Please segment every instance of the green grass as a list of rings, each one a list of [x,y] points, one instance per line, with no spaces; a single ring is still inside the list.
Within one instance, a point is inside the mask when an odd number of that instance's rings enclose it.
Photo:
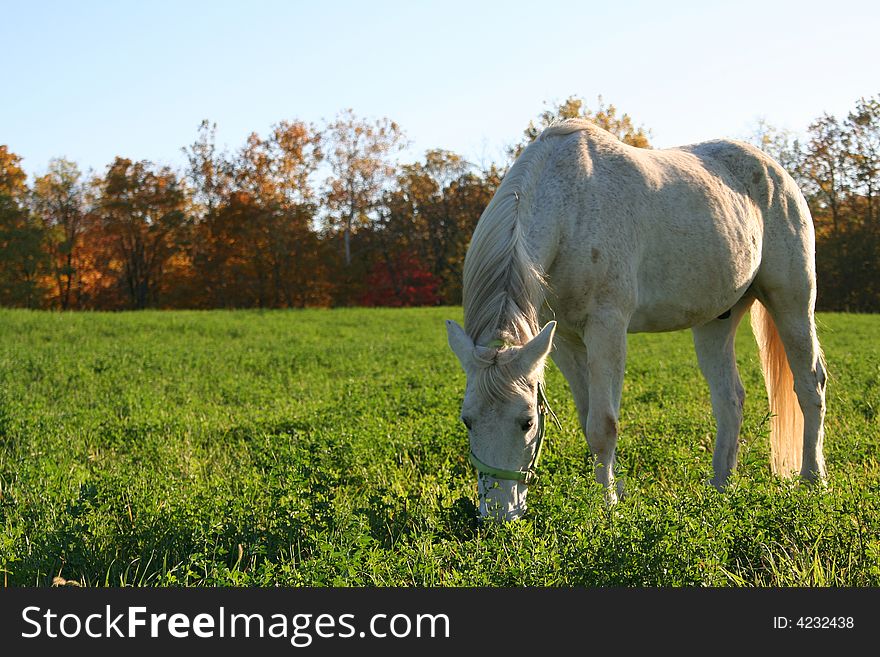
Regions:
[[[622,414],[619,465],[629,496],[609,511],[589,473],[585,445],[566,384],[555,366],[548,367],[548,392],[564,428],[549,427],[540,483],[530,492],[527,519],[506,525],[475,523],[475,477],[466,459],[466,436],[457,418],[465,379],[445,342],[444,317],[458,318],[461,309],[352,310],[284,312],[154,312],[119,314],[67,314],[0,310],[0,580],[9,585],[49,585],[55,576],[84,585],[226,585],[461,586],[466,585],[697,586],[880,585],[880,417],[880,316],[821,315],[819,328],[830,370],[826,448],[830,484],[824,492],[778,480],[769,474],[767,404],[752,337],[745,322],[738,338],[738,357],[748,396],[738,472],[726,494],[708,488],[714,428],[707,388],[697,368],[689,333],[631,336]]]

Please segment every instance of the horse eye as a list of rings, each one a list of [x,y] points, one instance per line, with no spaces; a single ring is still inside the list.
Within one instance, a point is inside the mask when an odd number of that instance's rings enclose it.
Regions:
[[[523,431],[527,431],[531,429],[533,425],[533,421],[530,417],[529,419],[520,421],[520,425]]]
[[[472,423],[470,418],[466,417],[462,417],[461,420],[469,431],[470,430],[472,429]]]

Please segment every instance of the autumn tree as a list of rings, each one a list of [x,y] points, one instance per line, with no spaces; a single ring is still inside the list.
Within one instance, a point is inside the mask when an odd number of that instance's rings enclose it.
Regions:
[[[880,165],[880,101],[862,98],[844,120],[825,113],[810,125],[805,138],[801,140],[764,123],[756,130],[753,141],[787,168],[801,187],[809,204],[816,230],[816,260],[818,287],[817,306],[823,310],[876,311],[880,306],[880,234],[877,224]]]
[[[200,126],[198,139],[184,150],[188,160],[187,177],[192,193],[195,222],[192,249],[195,275],[201,286],[200,304],[205,307],[301,307],[307,305],[326,305],[329,301],[329,286],[322,256],[324,250],[313,224],[318,205],[311,179],[322,159],[321,136],[315,127],[300,121],[285,121],[274,126],[265,139],[256,133],[249,135],[244,146],[232,155],[218,151],[215,140],[216,127],[205,121]]]
[[[45,261],[41,247],[43,238],[41,227],[28,208],[26,176],[20,165],[21,158],[8,150],[7,145],[0,145],[0,304],[32,308],[39,306],[42,300],[43,291],[40,286],[40,273]]]
[[[24,201],[27,194],[26,175],[21,166],[21,157],[9,151],[7,145],[0,145],[0,195],[21,205]]]
[[[580,118],[588,120],[611,133],[626,144],[642,148],[650,148],[649,138],[650,132],[643,127],[635,125],[629,114],[620,112],[614,104],[606,105],[601,95],[597,98],[597,110],[591,110],[582,98],[571,96],[554,108],[541,112],[536,119],[531,120],[523,132],[523,140],[508,149],[511,160],[515,159],[530,142],[537,138],[542,131],[554,123],[566,119]]]
[[[189,146],[182,149],[188,163],[186,174],[191,186],[194,213],[201,219],[214,215],[220,206],[227,201],[233,184],[233,167],[227,153],[218,151],[216,140],[217,124],[204,120],[199,124],[197,140]]]
[[[126,294],[129,308],[142,309],[158,303],[162,279],[173,256],[180,252],[181,230],[186,221],[184,188],[177,176],[167,167],[158,168],[148,161],[133,162],[129,159],[117,158],[109,167],[100,185],[101,196],[98,214],[101,228],[109,243],[114,261],[107,266],[118,269],[119,281]]]
[[[386,305],[399,305],[396,300],[405,299],[403,305],[414,303],[430,303],[430,295],[424,294],[417,298],[412,289],[418,283],[424,290],[436,284],[436,299],[446,303],[460,303],[462,266],[468,243],[477,221],[500,183],[501,173],[495,168],[480,173],[460,156],[450,151],[436,149],[427,152],[423,161],[402,166],[399,171],[395,186],[386,193],[379,209],[374,238],[381,258],[381,276],[388,284]],[[378,296],[370,290],[369,298],[374,301]]]
[[[456,238],[460,233],[468,231],[467,222],[463,220],[452,185],[466,176],[471,167],[462,157],[449,151],[435,149],[427,152],[423,162],[403,166],[398,177],[398,186],[408,203],[408,211],[412,216],[413,231],[419,238],[418,251],[423,261],[429,263],[434,274],[440,276],[448,275],[448,259],[454,256]]]
[[[237,212],[242,223],[239,227],[250,249],[255,296],[259,306],[298,307],[322,302],[320,246],[312,224],[316,211],[316,201],[311,179],[322,158],[321,135],[314,127],[299,121],[277,123],[267,140],[252,134],[236,160],[234,168],[235,190],[230,208]]]
[[[781,165],[798,183],[803,189],[806,185],[804,175],[803,149],[800,138],[789,129],[781,129],[768,122],[764,117],[758,119],[751,133],[747,138],[748,141],[766,153]]]
[[[854,198],[858,198],[864,207],[863,215],[867,225],[874,226],[880,222],[880,204],[877,197],[880,192],[880,98],[860,98],[857,102],[854,110],[850,112],[844,123],[844,139],[846,147],[846,158],[849,164],[852,188],[855,192]]]
[[[325,191],[326,214],[325,221],[330,230],[341,230],[343,237],[344,262],[347,267],[351,265],[351,235],[357,228],[370,222],[372,214],[381,198],[383,190],[395,171],[390,157],[405,146],[404,135],[398,124],[384,118],[372,122],[358,117],[350,109],[343,112],[326,128],[327,148],[327,160],[331,172]]]
[[[804,192],[815,197],[820,206],[827,207],[830,212],[833,233],[841,229],[841,207],[842,201],[848,190],[848,183],[845,171],[847,157],[843,130],[836,117],[825,114],[810,125],[808,129],[810,137],[803,158],[804,179],[808,187]]]
[[[82,180],[82,175],[75,162],[64,159],[53,159],[50,163],[46,174],[36,179],[33,190],[33,204],[35,213],[43,224],[45,244],[55,290],[53,296],[56,305],[64,311],[76,306],[81,278],[80,264],[80,254],[87,213],[86,188]]]
[[[199,126],[197,139],[190,145],[182,149],[187,161],[185,173],[189,188],[191,205],[190,210],[194,222],[190,256],[193,268],[194,288],[188,292],[192,304],[197,307],[222,307],[235,303],[229,293],[230,282],[227,278],[226,267],[234,247],[233,239],[224,229],[222,215],[230,201],[234,184],[234,165],[228,153],[219,150],[216,143],[216,124],[204,119]]]

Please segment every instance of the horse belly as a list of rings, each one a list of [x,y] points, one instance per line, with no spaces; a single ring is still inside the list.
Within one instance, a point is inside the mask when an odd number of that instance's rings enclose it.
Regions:
[[[637,275],[636,308],[629,325],[629,332],[655,332],[685,329],[711,321],[731,308],[746,292],[754,279],[759,266],[762,243],[762,229],[760,220],[750,208],[740,207],[738,212],[694,217],[680,224],[671,223],[660,233],[645,241]]]

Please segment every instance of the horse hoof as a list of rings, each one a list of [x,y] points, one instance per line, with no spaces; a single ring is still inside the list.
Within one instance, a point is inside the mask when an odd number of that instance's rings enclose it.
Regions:
[[[728,483],[727,478],[722,479],[717,477],[713,477],[710,479],[704,480],[706,484],[711,486],[714,489],[719,492],[723,492],[727,486]]]
[[[806,473],[801,475],[801,481],[807,486],[812,489],[818,489],[823,490],[828,488],[827,480],[824,473]]]
[[[606,486],[604,492],[604,496],[606,507],[611,508],[615,506],[624,496],[624,490],[623,483],[618,480],[615,484]]]

